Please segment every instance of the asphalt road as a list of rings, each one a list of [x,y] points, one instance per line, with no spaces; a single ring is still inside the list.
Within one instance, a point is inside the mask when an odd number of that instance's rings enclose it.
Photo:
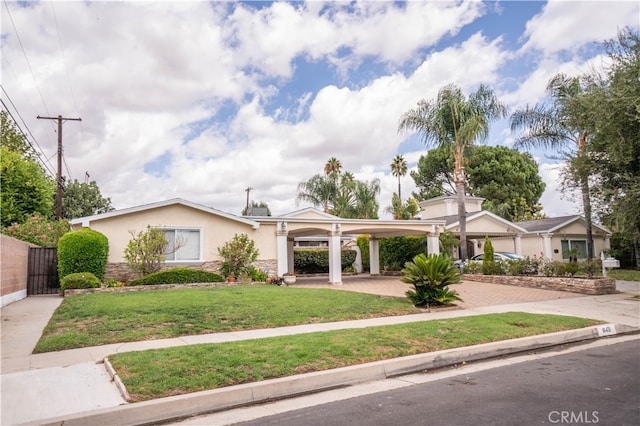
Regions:
[[[299,426],[386,425],[555,425],[577,424],[640,425],[640,338],[630,341],[586,349],[454,376],[444,379],[324,404],[257,419],[239,424],[244,426],[257,425]],[[209,424],[203,417],[202,424]]]

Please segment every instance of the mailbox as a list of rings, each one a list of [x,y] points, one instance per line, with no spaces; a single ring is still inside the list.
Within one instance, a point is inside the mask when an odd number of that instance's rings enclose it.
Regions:
[[[619,260],[611,257],[602,260],[602,264],[603,268],[619,268],[620,264]]]

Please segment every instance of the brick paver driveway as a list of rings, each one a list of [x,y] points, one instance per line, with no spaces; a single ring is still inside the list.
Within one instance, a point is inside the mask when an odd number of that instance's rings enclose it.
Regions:
[[[576,293],[494,284],[468,281],[464,281],[459,284],[453,285],[449,288],[456,291],[464,302],[455,302],[458,307],[467,308],[539,301],[557,299],[584,297],[584,295]],[[399,277],[389,276],[372,276],[363,274],[354,276],[343,276],[343,285],[331,285],[327,283],[327,277],[299,277],[294,287],[311,288],[324,288],[347,291],[351,291],[395,297],[405,297],[405,292],[413,287],[401,282]]]

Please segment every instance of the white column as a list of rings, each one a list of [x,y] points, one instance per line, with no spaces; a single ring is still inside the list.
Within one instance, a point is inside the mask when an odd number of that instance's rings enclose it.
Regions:
[[[358,273],[362,273],[363,271],[363,264],[362,253],[359,246],[356,243],[352,248],[356,253],[356,259],[353,265],[356,272]]]
[[[516,236],[514,238],[514,249],[515,254],[522,255],[522,248],[521,244],[522,234],[516,234]]]
[[[369,247],[370,269],[370,275],[380,275],[379,252],[379,241],[373,237],[369,237]]]
[[[341,272],[341,228],[339,223],[333,225],[333,229],[329,236],[329,284],[338,285],[342,284]]]
[[[546,234],[544,235],[543,236],[543,251],[544,257],[549,259],[553,259],[553,253],[551,243],[552,234]]]
[[[432,233],[427,234],[427,250],[428,254],[432,254],[436,255],[440,253],[439,248],[440,247],[439,240],[439,230],[438,225],[433,225],[432,229]],[[451,253],[448,254],[451,256]]]
[[[290,272],[294,272],[294,239],[292,238],[287,240],[287,271]]]
[[[277,276],[282,277],[285,273],[289,271],[288,266],[288,249],[287,238],[288,234],[286,222],[278,222],[276,235],[277,245],[276,262],[277,260]]]

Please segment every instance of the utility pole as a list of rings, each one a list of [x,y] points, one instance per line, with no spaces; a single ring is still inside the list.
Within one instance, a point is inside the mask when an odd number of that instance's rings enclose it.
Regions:
[[[57,120],[58,124],[57,158],[57,171],[56,182],[57,186],[56,195],[56,219],[60,219],[62,216],[62,153],[62,124],[63,120],[81,121],[81,118],[63,118],[60,114],[56,117],[45,117],[37,116],[37,119]]]
[[[250,191],[254,188],[248,187],[244,190],[247,192],[246,205],[246,211],[245,209],[246,214],[249,214],[249,201]]]

